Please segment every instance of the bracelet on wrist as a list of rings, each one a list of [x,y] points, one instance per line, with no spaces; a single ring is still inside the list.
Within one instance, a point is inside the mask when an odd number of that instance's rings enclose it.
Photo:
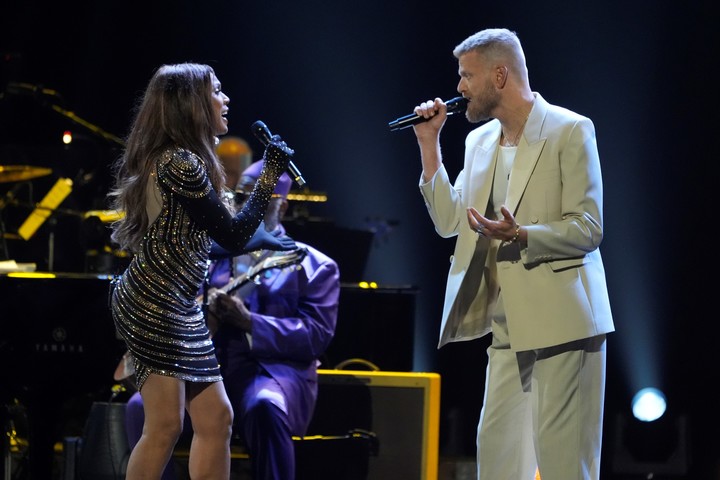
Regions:
[[[518,242],[519,238],[520,230],[520,224],[516,225],[515,232],[511,240],[510,241],[511,243],[515,243]]]

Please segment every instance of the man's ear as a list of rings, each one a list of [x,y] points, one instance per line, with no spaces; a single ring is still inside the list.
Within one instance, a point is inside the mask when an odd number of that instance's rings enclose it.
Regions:
[[[508,68],[503,65],[499,65],[495,67],[495,74],[494,81],[497,88],[500,89],[504,88],[507,81],[508,75]]]

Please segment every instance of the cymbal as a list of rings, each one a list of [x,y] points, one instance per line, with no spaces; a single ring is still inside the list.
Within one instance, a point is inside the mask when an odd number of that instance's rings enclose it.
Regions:
[[[53,170],[49,168],[21,165],[14,165],[4,166],[0,165],[0,183],[14,182],[18,181],[27,180],[51,174]]]

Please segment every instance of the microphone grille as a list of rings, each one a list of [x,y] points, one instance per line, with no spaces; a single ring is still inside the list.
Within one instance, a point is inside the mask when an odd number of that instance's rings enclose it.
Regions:
[[[461,113],[465,111],[468,103],[467,99],[461,96],[460,97],[456,97],[446,102],[447,110],[448,108],[448,113]]]
[[[251,126],[253,133],[260,142],[265,146],[266,146],[270,143],[272,135],[271,134],[268,127],[261,121],[259,120],[254,122]]]

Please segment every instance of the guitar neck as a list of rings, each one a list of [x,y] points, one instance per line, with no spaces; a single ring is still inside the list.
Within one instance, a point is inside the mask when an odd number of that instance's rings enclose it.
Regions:
[[[254,264],[245,272],[234,278],[224,286],[217,288],[224,293],[229,294],[237,290],[253,280],[256,277],[267,270],[275,268],[285,268],[299,263],[303,260],[307,253],[306,248],[301,248],[288,252],[279,252],[269,251],[263,254],[258,261]],[[203,302],[203,296],[199,296],[199,302]]]
[[[229,283],[218,289],[224,293],[229,294],[236,290],[240,288],[245,284],[251,280],[247,273],[243,273],[229,282]]]

